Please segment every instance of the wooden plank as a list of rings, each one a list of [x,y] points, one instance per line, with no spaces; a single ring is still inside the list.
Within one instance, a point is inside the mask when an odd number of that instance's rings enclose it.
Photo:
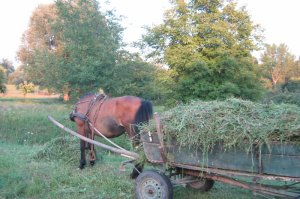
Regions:
[[[170,166],[177,167],[189,170],[195,171],[199,171],[199,175],[200,177],[202,173],[205,172],[208,174],[214,173],[215,174],[227,176],[232,176],[232,177],[236,176],[249,177],[254,177],[258,179],[272,180],[287,181],[296,182],[300,182],[300,178],[294,177],[278,176],[274,175],[260,174],[248,172],[240,171],[228,170],[212,168],[203,168],[198,166],[194,166],[181,164],[174,162],[170,162]]]
[[[163,132],[162,134],[161,127],[160,118],[158,114],[159,113],[154,113],[154,118],[156,126],[157,134],[159,142],[159,150],[161,157],[163,161],[163,162],[167,162],[166,152],[165,145],[163,137]]]
[[[272,154],[283,155],[296,156],[300,156],[300,143],[294,142],[272,142],[271,145],[271,152],[266,145],[263,145],[261,150],[262,152],[262,154]]]
[[[179,148],[175,146],[169,147],[168,152],[169,152],[168,156],[170,161],[175,162],[180,164],[184,164],[202,167],[208,167],[224,169],[242,171],[253,172],[258,173],[258,161],[254,154],[248,154],[241,150],[235,150],[225,151],[221,145],[217,145],[213,150],[209,152],[207,157],[200,149],[196,151],[193,149],[189,149],[185,147]]]
[[[263,173],[270,174],[285,176],[300,177],[300,157],[298,156],[279,155],[267,154],[262,154],[263,169]]]
[[[215,146],[213,150],[209,152],[207,157],[200,149],[195,151],[195,148],[181,147],[177,146],[176,141],[172,141],[173,144],[165,146],[167,153],[167,161],[179,164],[202,168],[205,167],[228,170],[261,174],[265,174],[290,177],[300,177],[300,148],[299,143],[278,143],[276,142],[272,143],[272,151],[269,151],[265,144],[261,149],[256,148],[252,153],[247,154],[242,148],[238,148],[226,151],[221,144]],[[154,148],[160,146],[160,142],[157,133],[151,133],[151,141],[147,134],[141,136],[144,142],[149,142],[156,143],[156,146],[153,145],[151,149],[149,147],[144,151],[151,150],[151,153],[162,153],[157,149]],[[152,154],[150,158],[152,162],[161,162],[161,157]]]
[[[144,141],[143,146],[146,157],[149,162],[156,163],[163,163],[164,161],[163,156],[162,158],[161,152],[159,148],[159,144],[155,143],[145,142]]]

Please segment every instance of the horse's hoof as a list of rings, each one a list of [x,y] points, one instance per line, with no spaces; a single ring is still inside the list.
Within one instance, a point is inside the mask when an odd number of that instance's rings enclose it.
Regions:
[[[79,168],[82,169],[85,167],[86,163],[87,162],[80,162]]]
[[[95,160],[91,161],[90,160],[90,165],[93,166],[94,166],[95,162]]]

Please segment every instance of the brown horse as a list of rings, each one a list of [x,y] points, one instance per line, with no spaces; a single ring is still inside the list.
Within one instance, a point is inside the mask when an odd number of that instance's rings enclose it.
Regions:
[[[79,99],[79,101],[75,104],[75,108],[70,115],[70,119],[76,122],[78,134],[94,139],[96,129],[107,138],[111,138],[118,137],[126,131],[130,139],[132,139],[136,145],[139,140],[139,134],[138,125],[149,121],[153,117],[152,103],[135,96],[126,96],[110,98],[102,94],[87,94]],[[83,169],[86,163],[85,152],[86,145],[85,141],[81,140],[80,143],[81,156],[80,163],[80,168]],[[89,144],[90,154],[89,152],[90,160],[90,164],[93,165],[96,159],[94,147],[92,144]],[[137,173],[131,173],[134,178]]]

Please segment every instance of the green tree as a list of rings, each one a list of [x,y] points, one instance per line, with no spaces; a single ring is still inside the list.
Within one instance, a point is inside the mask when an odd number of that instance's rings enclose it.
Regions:
[[[104,14],[99,11],[99,6],[96,0],[74,0],[68,1],[58,0],[55,5],[50,5],[38,8],[31,18],[31,22],[28,30],[25,34],[22,48],[19,52],[20,57],[31,80],[40,85],[46,86],[58,92],[71,92],[78,95],[88,91],[97,91],[100,87],[107,91],[109,86],[107,82],[114,72],[117,55],[117,51],[121,45],[121,37],[122,29],[113,13],[111,12]]]
[[[155,77],[154,82],[154,89],[155,87],[154,94],[154,98],[157,102],[159,104],[163,104],[168,106],[172,106],[177,103],[178,96],[178,92],[174,92],[176,87],[176,82],[175,84],[174,78],[177,74],[174,74],[174,70],[169,70],[163,67],[158,67],[157,65],[156,70],[154,76]]]
[[[30,19],[29,26],[23,34],[22,43],[18,51],[17,56],[19,60],[22,64],[22,66],[17,73],[18,73],[22,76],[23,70],[27,77],[24,81],[29,80],[37,85],[43,86],[48,87],[46,86],[52,87],[56,79],[53,79],[53,81],[49,81],[50,77],[48,77],[54,74],[47,72],[48,63],[47,62],[50,55],[58,56],[62,54],[63,48],[60,38],[57,37],[55,38],[56,35],[52,27],[53,23],[57,20],[58,15],[57,10],[55,4],[51,4],[47,5],[39,5],[33,12]],[[41,55],[45,55],[45,62],[43,65],[43,60],[41,60]],[[14,82],[18,85],[23,82],[22,80]],[[51,70],[51,65],[48,69]]]
[[[34,84],[30,82],[24,81],[24,82],[19,84],[19,86],[18,86],[22,93],[23,93],[23,94],[25,98],[28,93],[33,93],[35,88],[35,85]]]
[[[5,83],[6,82],[4,69],[0,66],[0,93],[5,93],[6,92],[6,88]]]
[[[174,80],[176,84],[176,91],[180,100],[185,101],[196,98],[208,99],[225,98],[231,96],[254,99],[258,97],[261,90],[261,86],[258,75],[256,65],[250,53],[259,48],[261,41],[261,34],[260,27],[252,23],[250,17],[245,8],[237,9],[237,5],[234,1],[212,0],[202,0],[190,1],[178,0],[172,2],[173,8],[166,12],[163,24],[148,29],[147,34],[143,36],[143,42],[142,47],[151,52],[147,56],[153,59],[157,62],[167,64],[175,75]]]
[[[2,59],[0,62],[0,66],[2,66],[5,70],[5,74],[7,78],[11,73],[13,73],[15,70],[12,62],[7,59]]]
[[[283,44],[278,45],[278,46],[274,44],[271,45],[266,43],[265,50],[261,56],[262,66],[262,67],[266,72],[266,77],[271,83],[273,88],[276,84],[283,83],[287,83],[292,77],[296,77],[299,76],[299,69],[294,55],[291,54],[288,49],[287,45]]]
[[[10,74],[8,78],[8,83],[10,84],[14,84],[17,88],[19,84],[23,82],[28,80],[28,79],[25,74],[24,70],[24,66],[22,65],[18,67],[14,72]]]
[[[145,62],[136,54],[132,54],[123,50],[122,52],[119,52],[119,56],[117,62],[115,66],[115,70],[110,79],[106,82],[108,86],[106,87],[108,92],[115,96],[118,95],[133,95],[143,97],[149,99],[153,99],[155,90],[154,88],[155,68],[153,65]]]
[[[0,62],[0,93],[5,93],[7,89],[6,90],[6,85],[4,84],[8,83],[9,77],[14,71],[14,67],[12,62],[7,59],[2,59]]]

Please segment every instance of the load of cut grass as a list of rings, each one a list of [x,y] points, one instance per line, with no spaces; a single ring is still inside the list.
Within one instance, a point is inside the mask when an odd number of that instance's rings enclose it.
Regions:
[[[225,101],[209,101],[211,102],[195,101],[188,105],[181,105],[161,114],[161,121],[165,138],[175,138],[177,143],[181,146],[185,146],[191,149],[201,148],[201,150],[208,152],[216,143],[222,143],[225,150],[235,147],[242,147],[248,152],[251,150],[254,144],[266,144],[270,148],[271,141],[300,141],[300,107],[294,105],[280,104],[262,104],[233,98]],[[155,131],[154,125],[152,127],[151,131]]]
[[[64,136],[63,137],[59,137],[55,138],[48,142],[43,145],[43,148],[34,155],[34,159],[51,161],[56,160],[63,161],[67,163],[74,163],[78,162],[80,156],[80,152],[79,143],[78,139],[74,137]]]

